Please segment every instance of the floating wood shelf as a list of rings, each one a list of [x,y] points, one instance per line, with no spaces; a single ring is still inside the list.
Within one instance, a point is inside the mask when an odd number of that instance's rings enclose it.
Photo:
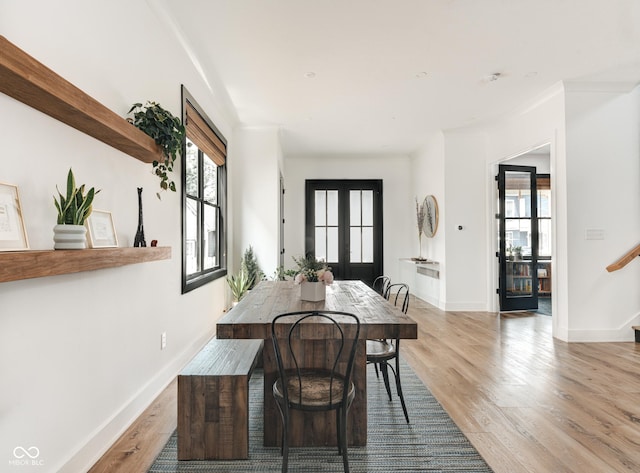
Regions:
[[[147,163],[162,159],[162,152],[153,139],[118,115],[42,64],[0,35],[0,91],[133,157]]]
[[[171,247],[145,247],[143,248],[115,248],[72,250],[53,250],[5,252],[0,253],[0,283],[19,280],[87,271],[102,269],[146,262],[171,259]]]

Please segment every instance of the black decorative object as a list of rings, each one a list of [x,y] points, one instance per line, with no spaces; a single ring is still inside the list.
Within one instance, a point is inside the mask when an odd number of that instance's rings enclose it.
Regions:
[[[138,194],[138,201],[139,213],[138,224],[136,233],[134,241],[134,247],[146,247],[146,243],[144,235],[143,219],[142,206],[142,201],[141,196],[143,188],[137,188]]]

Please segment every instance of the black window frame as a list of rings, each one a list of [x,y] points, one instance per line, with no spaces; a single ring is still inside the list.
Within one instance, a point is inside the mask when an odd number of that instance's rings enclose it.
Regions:
[[[186,156],[186,150],[187,136],[185,135],[182,148],[182,172],[181,180],[182,184],[181,211],[182,227],[181,231],[182,249],[182,294],[186,293],[227,275],[227,164],[228,156],[225,157],[225,164],[217,167],[217,195],[218,219],[217,226],[219,232],[217,244],[218,250],[218,265],[208,269],[202,269],[203,248],[205,237],[203,233],[203,223],[204,213],[200,210],[209,204],[203,200],[203,166],[202,151],[199,152],[198,163],[198,185],[199,191],[196,200],[199,208],[198,237],[199,245],[198,252],[201,270],[192,274],[187,274],[187,243],[186,239],[187,229],[187,199],[195,199],[191,196],[187,196],[186,179],[187,175]],[[182,117],[183,123],[186,123],[186,115],[187,103],[194,109],[223,143],[227,147],[227,141],[186,88],[182,84],[181,91]]]

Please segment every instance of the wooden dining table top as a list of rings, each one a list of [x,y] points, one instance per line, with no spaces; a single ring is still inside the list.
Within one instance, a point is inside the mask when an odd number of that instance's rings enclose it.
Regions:
[[[232,309],[217,322],[217,338],[242,338],[265,339],[270,338],[271,322],[275,316],[288,312],[311,310],[325,310],[349,312],[357,316],[361,322],[361,338],[394,338],[417,339],[417,323],[405,314],[371,288],[361,281],[351,280],[347,281],[336,281],[326,287],[326,299],[318,302],[303,301],[300,297],[300,286],[291,281],[262,281],[253,289]]]

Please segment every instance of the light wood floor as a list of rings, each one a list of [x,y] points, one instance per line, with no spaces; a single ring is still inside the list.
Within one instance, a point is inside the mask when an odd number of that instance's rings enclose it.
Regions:
[[[403,340],[401,353],[496,473],[556,473],[565,472],[588,473],[639,472],[640,466],[640,343],[565,343],[551,338],[551,317],[524,313],[517,316],[501,316],[491,313],[461,312],[442,312],[419,300],[413,300],[409,313],[419,324],[419,339],[414,341]],[[146,472],[176,425],[176,385],[175,381],[92,469],[91,473],[129,473]],[[419,406],[409,406],[410,416],[419,416]]]

